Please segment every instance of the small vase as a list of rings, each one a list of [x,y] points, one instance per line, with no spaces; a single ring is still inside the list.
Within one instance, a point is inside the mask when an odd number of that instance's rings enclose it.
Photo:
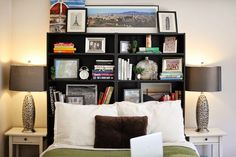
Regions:
[[[136,53],[137,49],[138,48],[132,48],[132,53]]]
[[[136,74],[136,79],[139,80],[141,79],[141,74]]]

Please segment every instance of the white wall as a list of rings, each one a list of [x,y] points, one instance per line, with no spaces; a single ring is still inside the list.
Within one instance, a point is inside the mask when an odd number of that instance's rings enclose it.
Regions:
[[[224,139],[223,145],[224,147],[224,157],[231,157],[236,156],[236,151],[234,147],[236,144],[236,125],[234,125],[234,119],[236,119],[236,102],[234,93],[236,88],[234,68],[236,67],[236,48],[234,39],[236,36],[236,12],[235,8],[236,4],[236,0],[201,0],[197,1],[193,0],[158,0],[138,0],[127,2],[127,0],[112,1],[96,0],[87,0],[87,4],[115,4],[120,5],[129,4],[138,5],[136,4],[155,5],[159,5],[161,10],[177,10],[178,20],[179,32],[186,32],[186,38],[187,64],[192,64],[196,65],[203,61],[208,65],[218,65],[222,66],[223,78],[222,77],[223,91],[218,93],[206,93],[210,106],[210,127],[218,127],[224,129],[228,134]],[[48,31],[49,11],[49,0],[20,0],[13,0],[13,52],[12,58],[14,62],[26,63],[28,59],[33,59],[33,62],[42,64],[46,64],[46,32]],[[195,127],[195,106],[199,93],[194,93],[186,92],[186,127]],[[46,126],[46,97],[45,93],[35,97],[37,110],[36,125]],[[21,125],[21,102],[23,98],[24,94],[13,94],[12,110],[14,111],[13,124],[16,125]]]
[[[10,96],[8,90],[8,79],[9,71],[10,51],[11,31],[11,0],[6,1],[2,0],[0,0],[0,52],[0,157],[5,157],[7,152],[7,145],[3,144],[6,143],[7,139],[4,135],[5,131],[10,128],[11,124],[11,119],[9,114],[11,104],[10,101]]]

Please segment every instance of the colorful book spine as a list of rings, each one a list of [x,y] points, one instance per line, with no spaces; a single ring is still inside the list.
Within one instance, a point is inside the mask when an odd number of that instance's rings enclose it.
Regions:
[[[108,92],[107,96],[105,100],[105,104],[109,104],[111,99],[112,94],[114,89],[114,87],[110,86]]]

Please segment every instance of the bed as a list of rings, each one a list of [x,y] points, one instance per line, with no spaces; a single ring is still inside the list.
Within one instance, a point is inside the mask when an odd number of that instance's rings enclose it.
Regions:
[[[54,130],[54,143],[47,148],[41,155],[40,157],[130,157],[131,155],[129,147],[129,140],[130,138],[158,132],[162,132],[164,148],[163,146],[164,157],[199,157],[198,153],[195,147],[192,143],[186,141],[184,134],[183,115],[180,101],[172,101],[162,102],[152,101],[138,104],[136,103],[122,101],[111,105],[75,105],[64,103],[56,103],[55,121]]]

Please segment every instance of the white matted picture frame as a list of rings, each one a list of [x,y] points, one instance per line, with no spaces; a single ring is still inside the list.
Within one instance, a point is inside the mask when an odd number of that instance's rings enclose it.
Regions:
[[[86,39],[85,44],[86,42],[85,49],[85,53],[105,53],[106,42],[106,38],[92,37],[86,37]]]
[[[158,14],[158,29],[160,33],[177,33],[178,31],[177,20],[177,16],[175,11],[159,11]]]
[[[165,37],[163,45],[163,53],[177,53],[177,41],[176,37],[168,36],[169,37]]]
[[[69,8],[67,11],[67,32],[86,32],[87,24],[86,25],[87,13],[87,9],[85,8]]]
[[[141,94],[140,89],[124,89],[124,101],[128,101],[136,103],[139,103],[141,99]]]
[[[130,41],[120,41],[120,53],[129,53],[130,47]]]
[[[82,104],[87,105],[96,105],[97,103],[97,85],[95,84],[67,84],[66,87],[66,96],[84,96],[84,103]]]
[[[77,96],[66,96],[66,102],[69,103],[79,105],[83,105],[84,103],[84,96],[83,95],[79,95]]]
[[[104,32],[111,33],[157,33],[157,11],[159,10],[159,6],[157,5],[103,5],[105,6],[97,5],[89,5],[85,7],[88,9],[87,28],[87,32],[94,33],[100,33]]]
[[[163,58],[162,63],[162,72],[169,72],[182,73],[182,58]]]
[[[55,75],[55,79],[59,79],[72,78],[77,78],[78,76],[79,60],[80,59],[54,59]]]

